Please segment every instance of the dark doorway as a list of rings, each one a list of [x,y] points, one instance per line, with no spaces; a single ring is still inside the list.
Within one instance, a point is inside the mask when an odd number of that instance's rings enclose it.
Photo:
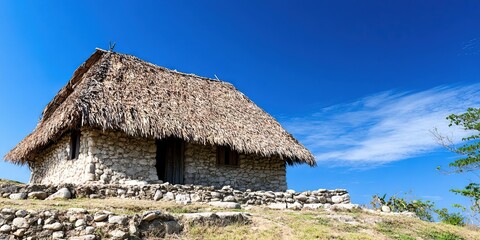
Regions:
[[[159,180],[160,180],[174,184],[183,184],[184,180],[184,141],[181,139],[173,137],[162,139],[156,141],[157,150],[156,155],[156,167],[157,173]]]

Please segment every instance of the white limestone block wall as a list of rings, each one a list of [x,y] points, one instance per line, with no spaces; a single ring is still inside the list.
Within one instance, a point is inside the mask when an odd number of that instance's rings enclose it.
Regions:
[[[287,187],[286,184],[286,168],[285,161],[277,157],[263,157],[251,154],[239,154],[239,166],[226,166],[217,164],[216,153],[216,146],[209,145],[205,146],[200,144],[192,143],[185,143],[185,184],[191,184],[220,187],[229,185],[236,189],[243,190],[249,189],[258,190],[285,191]]]
[[[95,175],[91,180],[103,183],[123,183],[127,180],[132,180],[153,181],[158,180],[155,166],[156,148],[155,140],[151,139],[131,137],[126,134],[121,132],[89,130],[92,141],[92,162],[91,173]]]
[[[94,182],[106,184],[122,184],[129,180],[154,181],[158,180],[155,166],[156,148],[155,140],[151,139],[131,137],[122,132],[104,131],[82,128],[80,142],[80,153],[78,159],[69,160],[70,142],[70,135],[66,134],[55,144],[51,146],[36,158],[37,162],[33,166],[31,183],[48,184],[70,183],[79,184],[87,182]],[[185,153],[184,158],[185,162],[184,183],[220,187],[228,185],[240,190],[252,189],[259,190],[286,191],[286,174],[285,161],[277,157],[263,157],[250,154],[239,154],[239,166],[218,165],[216,157],[216,146],[191,143],[185,143]]]
[[[79,155],[77,159],[69,159],[70,149],[70,135],[67,133],[56,143],[50,146],[40,154],[35,157],[35,161],[31,168],[32,169],[30,183],[47,184],[72,183],[77,184],[90,180],[86,173],[86,168],[91,161],[91,155],[89,151],[89,146],[91,143],[88,133],[81,132]]]

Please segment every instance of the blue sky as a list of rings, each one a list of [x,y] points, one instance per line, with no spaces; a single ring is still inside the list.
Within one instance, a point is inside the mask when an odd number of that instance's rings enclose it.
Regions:
[[[278,120],[316,155],[319,167],[296,166],[288,168],[288,186],[297,190],[325,188],[348,188],[355,203],[368,203],[373,194],[410,192],[415,197],[435,201],[439,207],[447,207],[453,203],[466,203],[465,199],[448,192],[450,188],[463,186],[470,180],[477,180],[475,176],[443,174],[434,169],[439,165],[446,165],[456,157],[438,146],[429,131],[435,128],[456,140],[465,135],[461,130],[448,128],[445,117],[451,113],[460,113],[468,107],[479,107],[480,45],[480,3],[473,1],[264,1],[135,1],[87,1],[81,4],[65,1],[0,1],[0,152],[2,156],[34,128],[43,108],[68,80],[74,71],[97,47],[107,48],[110,41],[117,42],[115,51],[131,54],[159,65],[185,72],[213,78],[214,74],[223,80],[230,82]],[[28,168],[0,162],[0,177],[28,181]]]

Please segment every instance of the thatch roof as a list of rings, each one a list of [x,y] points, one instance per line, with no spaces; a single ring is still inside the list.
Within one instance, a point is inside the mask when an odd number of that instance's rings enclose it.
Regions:
[[[230,83],[178,72],[154,65],[130,55],[115,53],[97,49],[90,58],[75,71],[71,79],[45,108],[40,121],[34,130],[3,158],[20,165],[32,161],[37,153],[57,140],[65,133],[76,128],[86,126],[105,130],[124,131],[127,135],[161,139],[170,136],[175,136],[188,141],[220,145],[227,145],[240,152],[257,154],[265,156],[279,155],[289,164],[306,163],[313,166],[315,162],[313,155],[291,135],[272,117],[256,105]]]

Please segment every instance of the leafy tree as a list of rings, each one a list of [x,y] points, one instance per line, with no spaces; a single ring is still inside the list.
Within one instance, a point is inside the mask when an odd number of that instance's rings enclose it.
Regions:
[[[449,164],[449,166],[455,168],[457,172],[474,171],[480,169],[480,108],[468,108],[467,112],[459,115],[453,114],[447,117],[447,120],[450,120],[450,127],[454,125],[461,127],[466,130],[473,133],[469,136],[461,139],[464,143],[461,147],[457,148],[450,148],[455,152],[459,154],[465,156]]]
[[[450,122],[448,127],[457,126],[470,133],[469,136],[462,138],[462,146],[456,147],[451,139],[440,134],[435,129],[433,132],[434,136],[439,140],[440,144],[448,148],[449,150],[462,156],[462,157],[450,163],[449,165],[456,173],[473,172],[480,170],[480,108],[468,108],[466,112],[461,114],[450,114],[447,118]],[[467,186],[462,189],[453,189],[450,191],[472,199],[472,210],[478,214],[480,211],[480,184],[475,182],[470,182]]]

